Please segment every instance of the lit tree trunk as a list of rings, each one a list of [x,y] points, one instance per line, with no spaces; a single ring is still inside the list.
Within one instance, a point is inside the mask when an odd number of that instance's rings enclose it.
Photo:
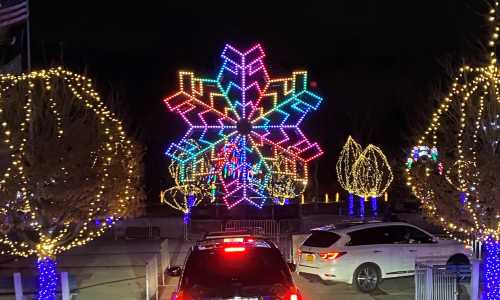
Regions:
[[[50,257],[38,257],[37,263],[38,277],[38,285],[37,300],[56,300],[56,293],[58,278],[56,270],[56,261],[55,257]]]

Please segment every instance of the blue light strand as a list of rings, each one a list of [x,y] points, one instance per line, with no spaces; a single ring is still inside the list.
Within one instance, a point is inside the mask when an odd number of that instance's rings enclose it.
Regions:
[[[57,279],[58,279],[56,271],[56,263],[55,259],[46,257],[44,258],[39,258],[37,262],[37,268],[39,273],[38,282],[38,289],[37,300],[55,300],[56,298]]]
[[[500,299],[500,242],[490,237],[490,238],[485,241],[483,259],[483,300],[496,300]]]
[[[354,197],[352,193],[349,193],[348,200],[348,214],[349,216],[353,216],[354,214]]]
[[[187,196],[187,203],[186,201],[187,207],[187,212],[184,213],[183,219],[183,223],[185,224],[189,224],[192,207],[194,207],[196,203],[196,196],[194,195],[191,195]]]
[[[359,197],[360,204],[359,211],[359,216],[362,218],[364,218],[365,214],[365,197],[363,196],[364,197]]]
[[[372,215],[373,217],[377,217],[378,215],[378,206],[377,197],[371,197],[371,203]]]

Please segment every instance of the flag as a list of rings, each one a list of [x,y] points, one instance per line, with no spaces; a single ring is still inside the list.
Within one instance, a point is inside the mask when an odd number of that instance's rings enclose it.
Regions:
[[[25,0],[23,1],[5,1],[0,4],[0,28],[16,24],[27,20],[29,14],[28,9],[27,1]]]

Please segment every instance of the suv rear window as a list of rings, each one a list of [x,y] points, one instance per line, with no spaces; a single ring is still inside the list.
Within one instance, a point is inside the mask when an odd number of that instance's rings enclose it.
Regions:
[[[193,251],[187,259],[181,283],[181,289],[194,291],[208,295],[220,295],[224,293],[231,295],[237,292],[243,292],[242,289],[248,289],[254,287],[279,289],[280,288],[288,288],[292,283],[291,275],[288,266],[277,249],[256,247],[254,248],[247,248],[243,253],[226,253],[220,249]]]
[[[317,247],[329,247],[340,239],[339,235],[335,233],[326,231],[312,231],[310,236],[305,240],[303,244],[304,246]]]

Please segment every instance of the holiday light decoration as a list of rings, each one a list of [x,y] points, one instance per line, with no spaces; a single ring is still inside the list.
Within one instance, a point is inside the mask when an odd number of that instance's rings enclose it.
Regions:
[[[484,265],[483,282],[485,283],[485,287],[483,290],[483,299],[500,299],[500,246],[497,240],[495,240],[490,237],[485,241],[484,248]]]
[[[283,205],[291,199],[294,199],[303,194],[307,185],[307,179],[300,180],[299,181],[295,170],[291,168],[299,166],[301,170],[304,170],[303,163],[291,161],[286,155],[279,154],[271,160],[271,174],[270,179],[266,187],[266,191],[273,199],[277,199],[277,204]]]
[[[174,180],[174,186],[165,190],[160,192],[160,201],[177,210],[181,211],[184,215],[184,222],[185,224],[189,223],[189,219],[192,208],[200,204],[204,199],[213,197],[212,186],[205,183],[206,179],[204,177],[208,175],[209,163],[206,155],[201,155],[196,160],[192,160],[189,164],[180,164],[177,160],[173,160],[169,166],[169,171],[170,175]],[[194,146],[195,150],[200,148],[196,141],[190,141],[190,144]],[[179,155],[186,155],[184,152]],[[198,174],[204,174],[202,176]]]
[[[351,193],[349,193],[348,198],[348,214],[349,216],[353,216],[354,214],[354,195]]]
[[[354,163],[357,161],[362,152],[362,147],[350,136],[349,136],[340,153],[339,158],[336,164],[336,169],[338,181],[342,187],[350,194],[356,194],[355,189],[355,175],[352,171]]]
[[[35,255],[40,276],[38,299],[54,299],[56,272],[55,258],[58,254],[74,247],[81,246],[102,235],[106,229],[111,227],[118,218],[132,214],[141,200],[140,187],[140,169],[137,150],[133,141],[127,138],[121,121],[106,108],[97,92],[93,89],[91,79],[61,68],[55,68],[19,75],[0,75],[0,154],[1,177],[0,182],[0,220],[2,227],[0,234],[0,255],[30,256]]]
[[[358,195],[363,196],[368,200],[368,197],[378,197],[384,194],[390,185],[393,179],[393,175],[392,170],[388,162],[386,157],[380,148],[370,143],[360,155],[352,167],[352,172],[354,180],[353,185],[355,190]]]
[[[200,176],[207,179],[207,184],[211,186],[214,196],[219,190],[223,195],[223,200],[229,208],[244,202],[261,207],[270,196],[273,175],[286,175],[299,186],[308,180],[308,162],[323,154],[319,145],[308,140],[299,127],[307,114],[319,108],[322,98],[308,90],[307,71],[293,72],[291,76],[286,78],[271,79],[264,64],[265,53],[259,43],[245,51],[241,51],[227,44],[222,53],[222,65],[215,79],[197,77],[191,72],[179,71],[179,91],[163,100],[170,111],[178,113],[187,124],[188,130],[179,141],[170,145],[165,154],[180,164],[181,170],[185,170],[184,166],[195,161],[202,155],[208,155],[210,163],[207,173],[193,174],[181,174],[182,179]],[[277,170],[272,165],[278,156],[284,157],[285,170]],[[193,140],[197,141],[202,149],[197,149],[189,142]]]
[[[485,273],[484,299],[499,299],[498,280],[500,237],[500,200],[497,188],[500,184],[500,152],[497,145],[500,140],[500,72],[495,51],[496,42],[500,33],[496,15],[499,3],[494,1],[487,20],[491,25],[491,36],[488,44],[491,48],[487,57],[488,62],[481,66],[474,66],[465,65],[460,68],[459,73],[454,79],[449,93],[433,113],[430,124],[418,140],[417,146],[430,145],[437,148],[439,152],[439,160],[443,165],[445,177],[434,171],[435,162],[422,160],[407,168],[407,184],[422,203],[422,207],[435,223],[440,224],[451,237],[460,241],[469,242],[471,238],[486,241],[486,249],[482,268]]]
[[[377,197],[372,197],[371,200],[371,204],[372,216],[374,217],[378,216],[378,206]]]
[[[39,258],[37,261],[37,268],[39,271],[38,293],[37,298],[39,300],[51,300],[55,299],[54,295],[55,295],[57,289],[57,285],[58,279],[56,271],[56,261],[52,259],[48,258]]]

